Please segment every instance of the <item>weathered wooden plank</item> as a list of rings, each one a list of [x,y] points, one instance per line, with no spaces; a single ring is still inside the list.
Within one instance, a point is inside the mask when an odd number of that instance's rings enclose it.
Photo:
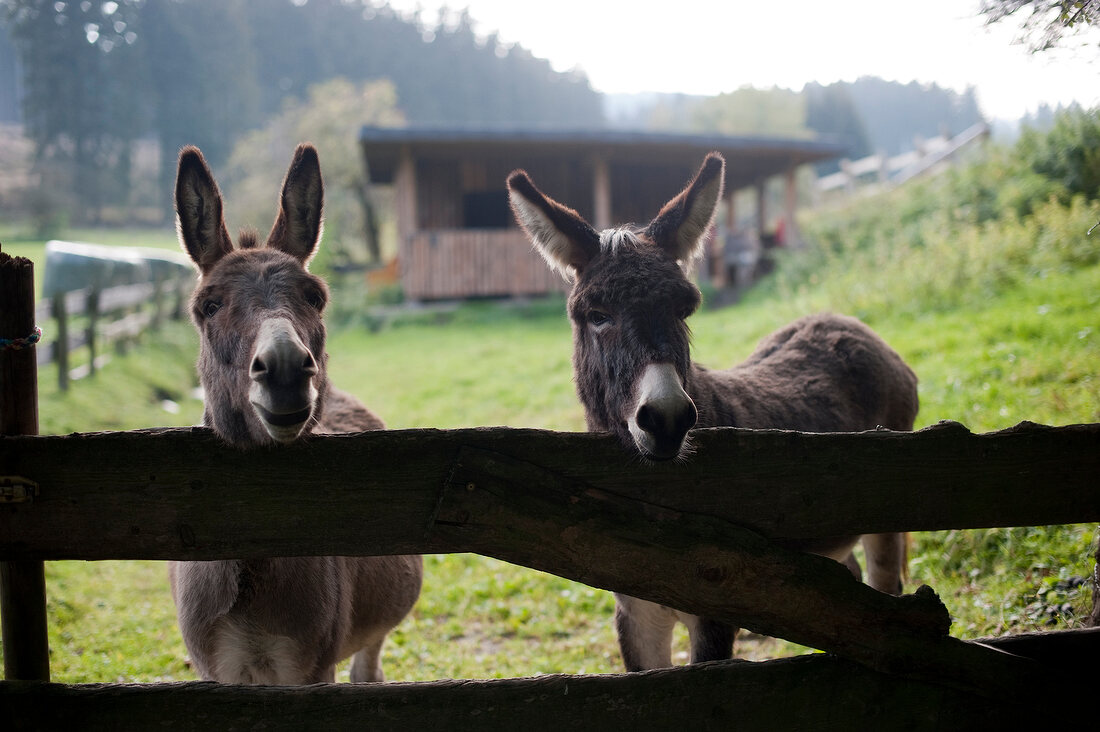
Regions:
[[[551,675],[521,679],[369,684],[329,684],[295,688],[226,686],[208,683],[137,685],[68,685],[19,682],[0,683],[0,706],[15,730],[73,729],[90,730],[149,729],[187,730],[238,729],[502,730],[622,729],[775,730],[938,730],[1015,729],[1046,723],[1053,712],[1062,727],[1087,720],[1091,707],[1078,701],[1083,684],[1070,678],[1057,699],[1031,695],[992,703],[943,686],[892,678],[831,656],[817,655],[757,663],[734,661],[641,673],[594,676]]]
[[[228,448],[203,428],[0,439],[0,474],[24,475],[41,484],[41,494],[33,505],[0,508],[0,559],[214,558],[256,556],[269,552],[339,554],[432,550],[429,523],[462,448],[486,450],[534,465],[575,485],[578,494],[592,488],[636,502],[658,516],[662,510],[715,517],[778,540],[888,531],[1054,524],[1100,521],[1100,424],[1051,428],[1025,424],[1004,432],[975,436],[957,425],[931,428],[914,433],[813,434],[729,429],[695,431],[695,454],[683,463],[646,465],[631,457],[610,436],[507,429],[415,430],[318,437],[305,444],[246,452]]]

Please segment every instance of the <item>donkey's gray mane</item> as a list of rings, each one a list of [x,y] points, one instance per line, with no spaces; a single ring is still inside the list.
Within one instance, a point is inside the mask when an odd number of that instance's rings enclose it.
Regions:
[[[625,245],[636,249],[642,245],[639,235],[640,230],[632,226],[622,226],[615,228],[607,229],[600,232],[600,249],[602,254],[613,254]]]

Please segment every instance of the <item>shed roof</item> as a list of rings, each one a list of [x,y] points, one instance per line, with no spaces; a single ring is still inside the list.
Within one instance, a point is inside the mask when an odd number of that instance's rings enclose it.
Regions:
[[[835,142],[818,139],[783,138],[764,136],[734,136],[715,134],[664,133],[610,129],[581,130],[522,128],[414,126],[399,128],[364,126],[360,132],[360,143],[369,164],[373,182],[387,183],[393,180],[402,147],[409,146],[415,155],[470,155],[488,151],[517,154],[517,166],[523,166],[523,155],[601,154],[611,163],[620,160],[697,166],[707,152],[719,151],[727,161],[726,188],[739,188],[785,172],[795,166],[839,157],[846,152],[845,146]]]

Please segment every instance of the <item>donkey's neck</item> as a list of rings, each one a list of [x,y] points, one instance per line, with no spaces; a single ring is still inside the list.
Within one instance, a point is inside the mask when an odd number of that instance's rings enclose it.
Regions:
[[[739,427],[761,429],[784,429],[797,428],[814,429],[813,406],[807,404],[804,396],[786,380],[777,380],[767,372],[742,364],[726,370],[711,370],[693,362],[686,384],[686,391],[695,403],[698,413],[697,427]]]
[[[216,410],[207,405],[204,410],[203,425],[213,429],[221,439],[233,445],[244,446],[259,444],[251,430],[247,415],[243,410],[230,406],[226,406]]]
[[[743,414],[741,387],[736,376],[727,371],[712,371],[692,361],[685,382],[685,390],[695,404],[698,414],[696,426],[700,428],[724,426],[742,426]]]

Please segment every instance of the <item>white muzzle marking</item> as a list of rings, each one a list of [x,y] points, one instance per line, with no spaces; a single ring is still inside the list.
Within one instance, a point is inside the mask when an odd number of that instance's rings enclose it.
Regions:
[[[260,326],[250,370],[251,385],[249,391],[249,399],[262,424],[272,438],[280,442],[290,442],[298,437],[312,413],[318,394],[313,378],[318,371],[313,355],[297,334],[290,319],[274,316],[263,321]]]
[[[694,425],[697,414],[692,400],[683,388],[679,374],[672,363],[655,363],[646,366],[637,384],[635,409],[628,421],[628,428],[636,444],[644,454],[661,459],[668,459],[678,454],[688,429]]]

